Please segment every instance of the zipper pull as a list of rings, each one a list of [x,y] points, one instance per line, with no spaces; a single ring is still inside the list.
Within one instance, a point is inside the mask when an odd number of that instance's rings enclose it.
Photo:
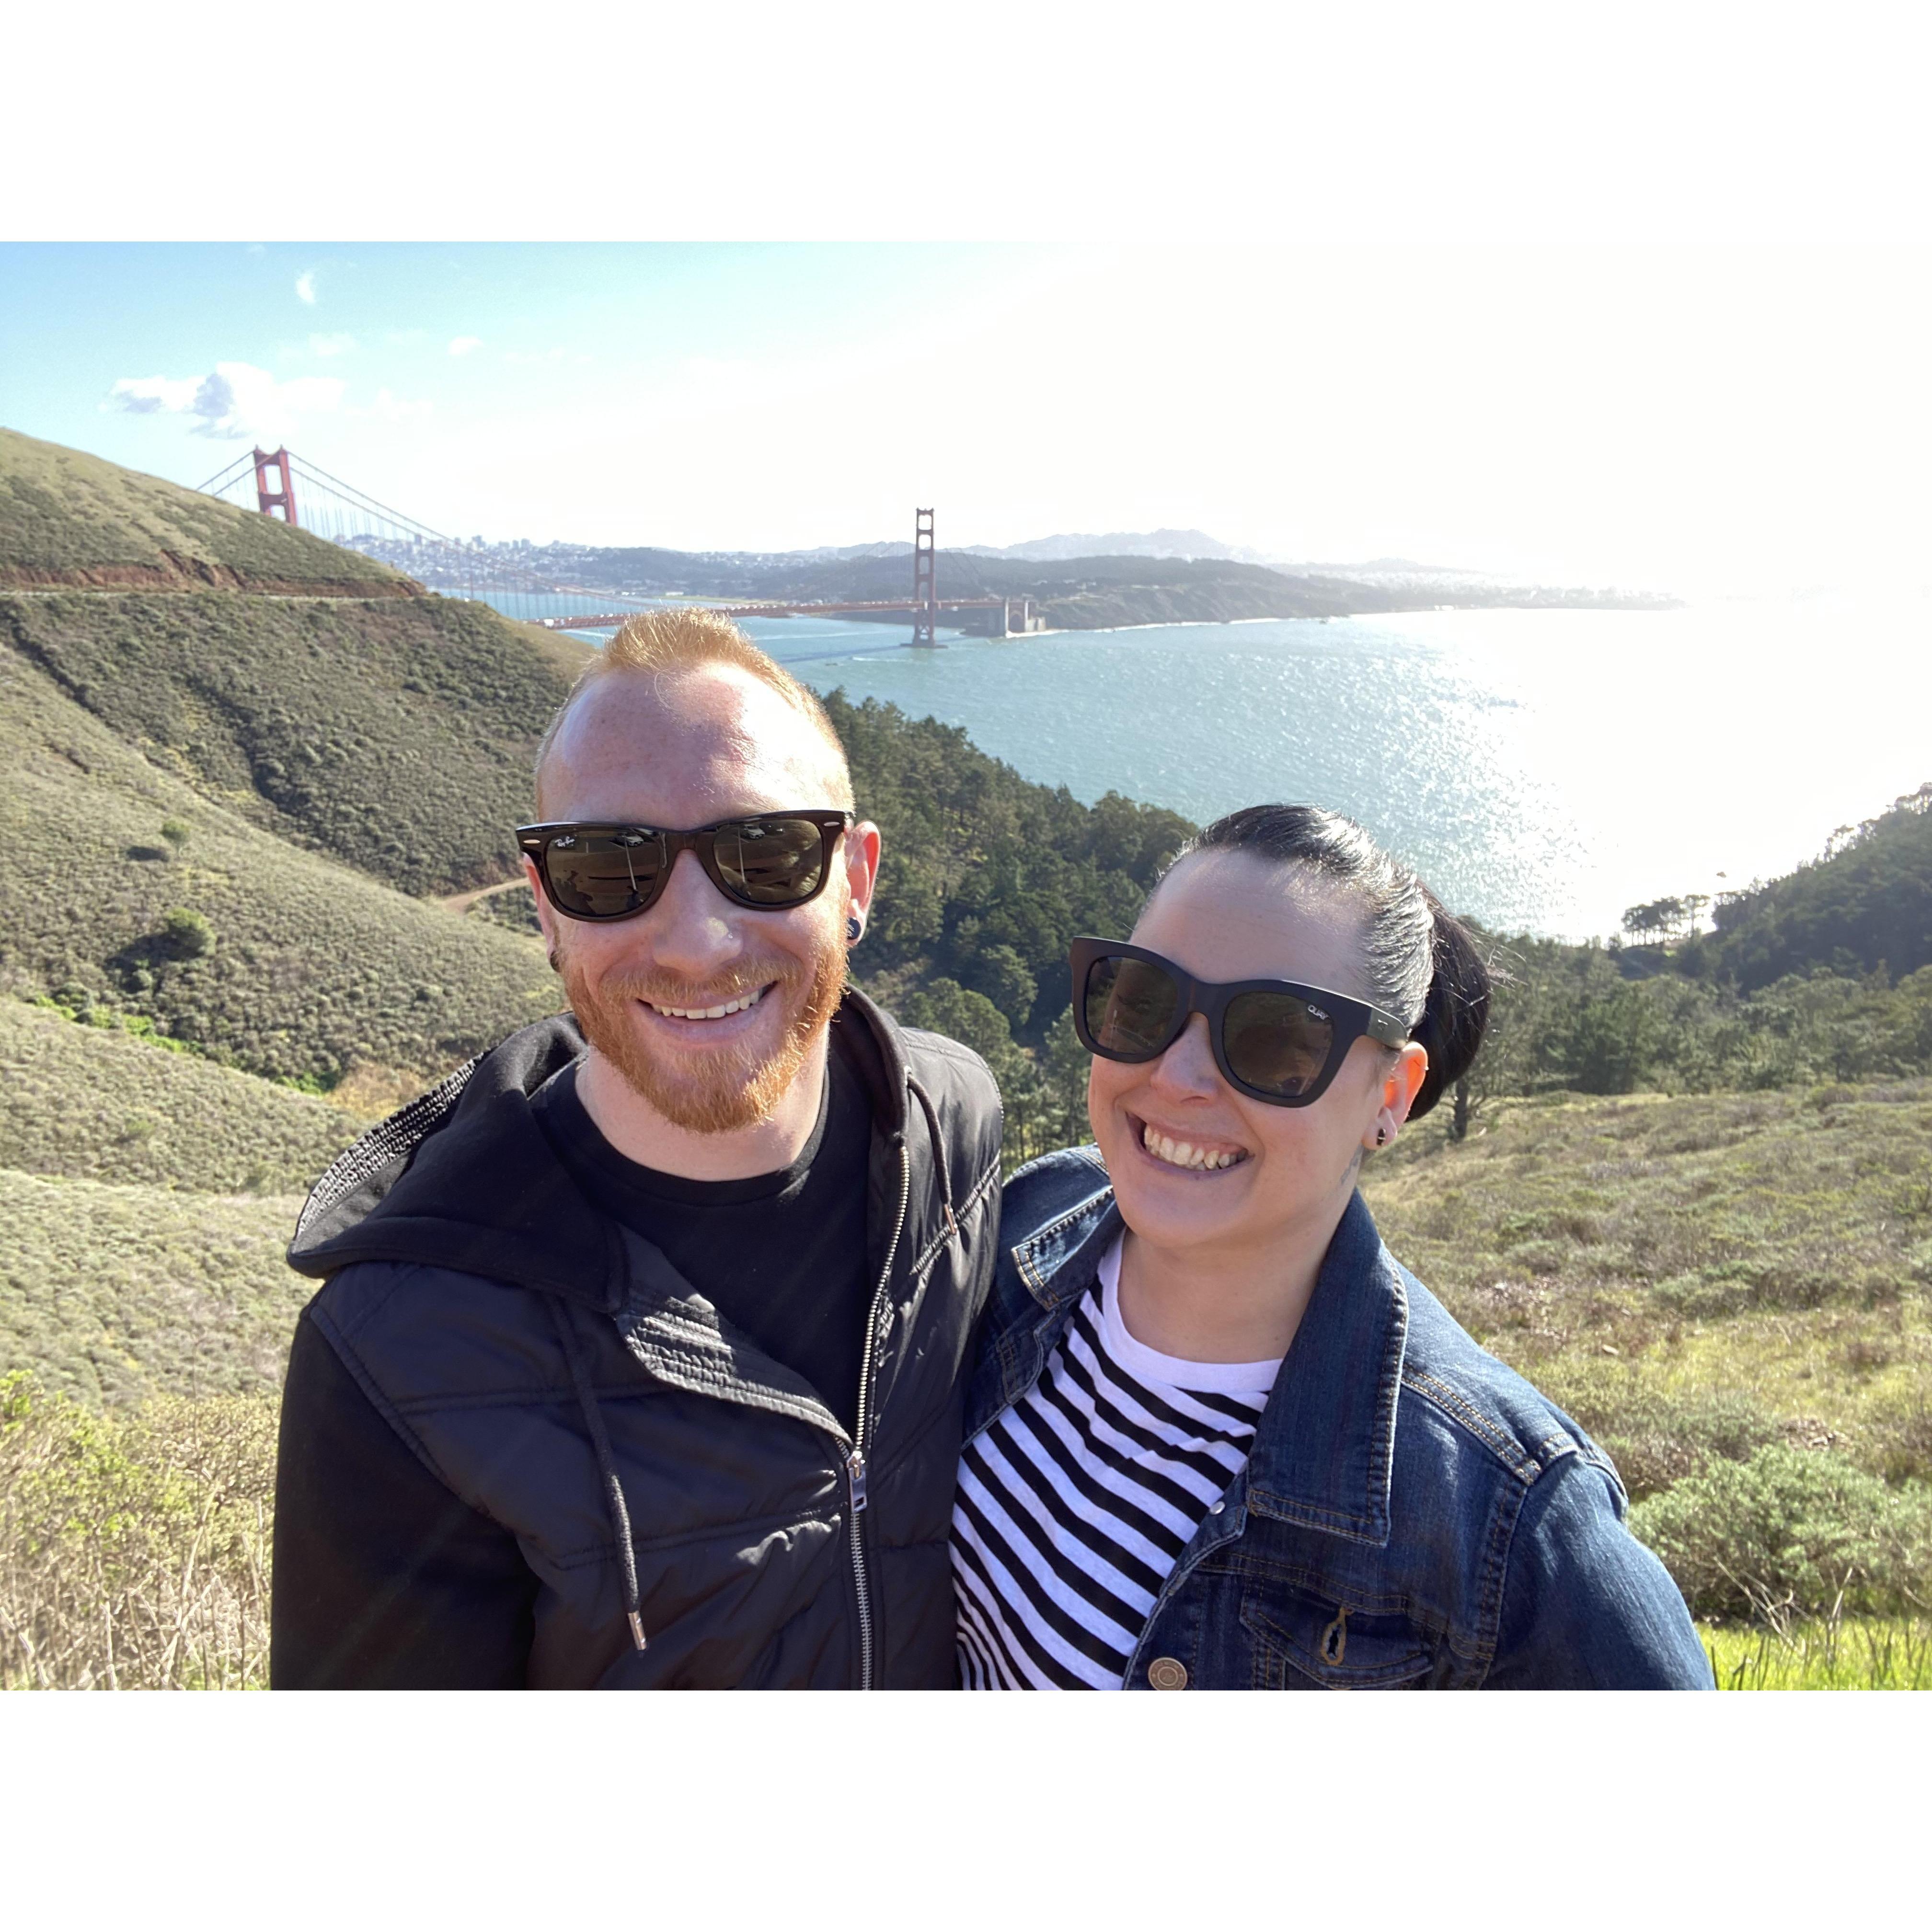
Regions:
[[[867,1507],[866,1466],[862,1453],[855,1447],[844,1465],[850,1488],[852,1511],[854,1516],[864,1512]]]

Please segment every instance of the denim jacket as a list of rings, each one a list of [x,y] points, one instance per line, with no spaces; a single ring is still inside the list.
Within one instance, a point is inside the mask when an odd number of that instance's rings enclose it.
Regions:
[[[1662,1565],[1624,1526],[1627,1497],[1612,1462],[1575,1424],[1472,1340],[1384,1246],[1358,1192],[1336,1228],[1309,1306],[1262,1416],[1246,1468],[1208,1512],[1162,1589],[1125,1674],[1125,1688],[1709,1688],[1711,1668],[1680,1594]],[[968,1432],[976,1436],[1030,1390],[1123,1224],[1096,1149],[1049,1154],[1016,1173],[1005,1190],[998,1268],[968,1406]]]

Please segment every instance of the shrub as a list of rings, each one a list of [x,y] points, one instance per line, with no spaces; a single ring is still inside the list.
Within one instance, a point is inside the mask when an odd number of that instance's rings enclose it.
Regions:
[[[164,913],[161,923],[161,935],[169,950],[178,958],[189,959],[203,956],[214,950],[215,936],[213,927],[204,915],[190,909],[177,907]]]
[[[190,829],[185,821],[177,817],[170,817],[164,820],[160,829],[162,837],[177,854],[187,843],[190,836]]]
[[[1801,1616],[1832,1615],[1837,1609],[1895,1615],[1932,1603],[1932,1490],[1915,1483],[1895,1490],[1834,1454],[1768,1444],[1744,1462],[1720,1462],[1633,1508],[1630,1527],[1664,1562],[1696,1615],[1754,1618],[1775,1624]]]
[[[1642,1500],[1704,1472],[1716,1461],[1743,1462],[1780,1438],[1779,1418],[1752,1396],[1736,1390],[1701,1388],[1678,1394],[1639,1384],[1601,1416],[1592,1416],[1588,1424],[1615,1462],[1631,1497]]]

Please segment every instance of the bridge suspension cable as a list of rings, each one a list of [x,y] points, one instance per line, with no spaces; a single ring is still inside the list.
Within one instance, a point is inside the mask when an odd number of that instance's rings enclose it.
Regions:
[[[534,622],[584,604],[586,596],[604,607],[628,611],[656,608],[652,600],[582,589],[505,553],[505,547],[454,538],[386,504],[286,448],[268,452],[256,448],[200,485],[202,492],[250,510],[283,513],[280,520],[400,571],[440,595],[484,602],[506,616]]]

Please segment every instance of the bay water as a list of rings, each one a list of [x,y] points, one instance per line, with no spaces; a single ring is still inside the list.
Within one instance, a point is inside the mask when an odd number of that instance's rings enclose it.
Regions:
[[[1111,790],[1202,820],[1264,800],[1317,802],[1347,812],[1417,868],[1449,905],[1498,929],[1576,938],[1615,932],[1625,907],[1667,894],[1732,890],[1816,857],[1836,829],[1875,814],[1932,777],[1932,598],[1922,590],[1886,597],[1830,595],[1701,602],[1668,610],[1483,610],[1059,633],[993,640],[941,632],[944,650],[906,649],[904,628],[834,619],[748,620],[746,628],[809,684],[960,725],[982,750],[1089,803]]]

